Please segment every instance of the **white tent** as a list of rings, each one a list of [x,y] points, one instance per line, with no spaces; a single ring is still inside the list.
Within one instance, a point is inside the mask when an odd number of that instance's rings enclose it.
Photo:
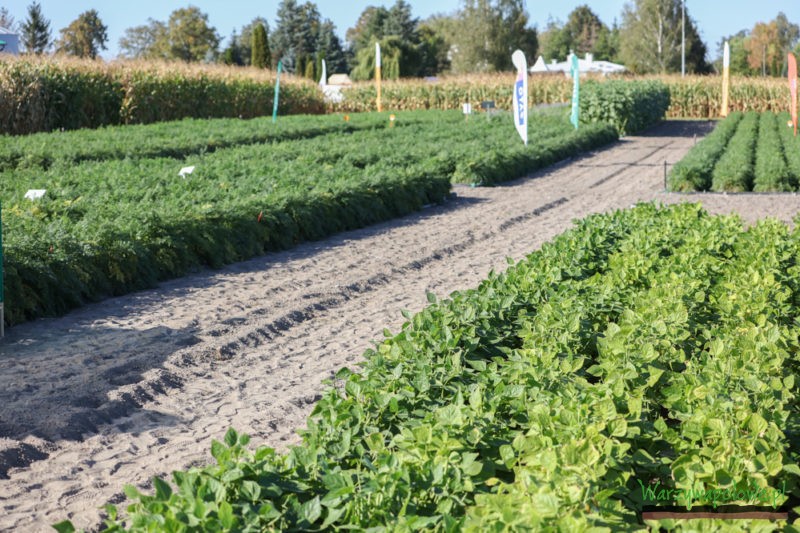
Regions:
[[[578,59],[580,73],[600,73],[605,75],[625,72],[626,68],[622,65],[617,64],[606,61],[594,61],[591,53],[587,53],[584,59]],[[545,63],[544,58],[540,55],[535,63],[529,70],[530,73],[554,73],[561,72],[570,77],[570,63],[569,58],[563,62],[557,62],[554,60],[549,64]]]
[[[6,28],[0,26],[0,53],[19,54],[19,37],[17,34]]]

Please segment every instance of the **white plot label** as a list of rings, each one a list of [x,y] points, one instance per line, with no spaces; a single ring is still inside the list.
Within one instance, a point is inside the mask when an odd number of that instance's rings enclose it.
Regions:
[[[179,172],[179,176],[184,177],[189,174],[192,174],[195,169],[195,166],[189,166],[187,167],[183,167]]]
[[[27,191],[24,197],[30,200],[36,200],[44,197],[46,190],[44,189],[33,189]]]

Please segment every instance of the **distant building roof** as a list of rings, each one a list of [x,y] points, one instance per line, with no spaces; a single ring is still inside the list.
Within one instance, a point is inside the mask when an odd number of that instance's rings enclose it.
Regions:
[[[622,65],[606,61],[594,61],[591,53],[587,53],[584,59],[578,59],[579,73],[597,73],[608,74],[625,72],[626,68]],[[571,67],[570,60],[562,62],[556,62],[554,59],[550,64],[546,64],[543,57],[540,55],[535,63],[529,70],[532,73],[556,73],[561,72],[568,76],[570,75]]]
[[[0,53],[11,54],[19,54],[19,38],[18,34],[8,29],[9,28],[0,27]]]

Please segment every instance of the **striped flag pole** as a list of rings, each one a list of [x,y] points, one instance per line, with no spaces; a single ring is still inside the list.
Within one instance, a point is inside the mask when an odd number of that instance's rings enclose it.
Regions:
[[[797,62],[795,57],[792,53],[788,53],[788,73],[791,101],[790,109],[794,128],[794,135],[797,136],[798,124],[798,85]]]
[[[730,51],[729,42],[724,42],[723,65],[723,75],[722,98],[722,105],[720,113],[721,117],[727,117],[729,112],[729,96],[730,74]]]
[[[381,95],[381,55],[380,44],[376,42],[375,74],[377,94],[377,111],[380,112],[382,111]]]

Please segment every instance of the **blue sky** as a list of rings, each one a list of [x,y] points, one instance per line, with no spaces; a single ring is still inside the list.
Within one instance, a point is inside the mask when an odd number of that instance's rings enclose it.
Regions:
[[[273,24],[279,0],[257,2],[245,0],[210,1],[206,0],[181,1],[161,0],[39,0],[44,14],[51,21],[54,37],[83,11],[95,8],[109,29],[109,50],[102,55],[107,58],[116,57],[118,41],[126,28],[146,23],[146,19],[166,20],[173,9],[194,4],[208,14],[210,22],[226,40],[234,28],[238,29],[256,16],[263,16]],[[697,22],[712,59],[716,54],[716,44],[722,37],[753,26],[754,22],[771,20],[782,10],[792,22],[800,23],[800,0],[727,0],[723,2],[712,0],[686,0],[687,9]],[[611,25],[615,18],[620,19],[625,0],[586,0],[534,1],[528,0],[526,6],[532,23],[543,29],[550,17],[564,21],[571,10],[579,5],[588,4],[606,24]],[[364,8],[370,5],[391,5],[395,0],[320,0],[316,2],[322,16],[333,20],[341,37],[353,25]],[[423,18],[436,13],[452,13],[458,8],[459,0],[409,0],[415,16]],[[0,6],[7,7],[18,22],[24,19],[31,0],[0,0]]]

